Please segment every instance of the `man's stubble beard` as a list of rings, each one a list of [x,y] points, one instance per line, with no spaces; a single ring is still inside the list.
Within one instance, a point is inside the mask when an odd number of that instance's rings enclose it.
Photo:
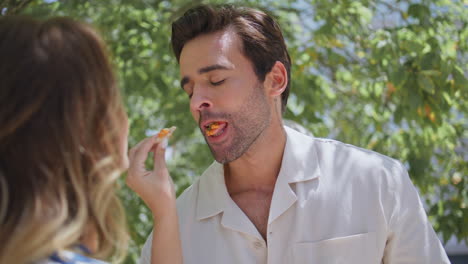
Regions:
[[[225,119],[228,123],[232,139],[230,145],[220,150],[217,150],[209,144],[205,134],[205,139],[216,161],[222,164],[225,164],[233,161],[239,158],[250,149],[250,148],[262,134],[269,125],[271,118],[271,111],[266,97],[263,93],[263,85],[259,85],[252,89],[252,93],[246,98],[248,98],[235,113],[226,113],[202,116],[201,120],[215,117]]]

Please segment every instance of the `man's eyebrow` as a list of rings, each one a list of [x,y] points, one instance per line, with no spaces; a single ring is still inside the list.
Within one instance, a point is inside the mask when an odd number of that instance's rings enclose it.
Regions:
[[[231,70],[232,68],[218,64],[213,64],[215,65],[209,65],[211,66],[204,67],[198,70],[198,73],[201,74],[216,70]]]
[[[206,67],[200,68],[198,71],[199,74],[203,74],[211,71],[218,70],[231,70],[232,68],[218,64],[214,64]],[[181,81],[181,87],[183,90],[184,85],[188,83],[190,80],[191,79],[187,76],[184,76]]]

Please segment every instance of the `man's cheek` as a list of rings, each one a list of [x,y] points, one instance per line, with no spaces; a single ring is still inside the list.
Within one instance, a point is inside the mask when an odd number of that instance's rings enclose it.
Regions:
[[[191,114],[193,118],[197,124],[200,124],[200,115],[198,111],[196,112],[191,111]]]

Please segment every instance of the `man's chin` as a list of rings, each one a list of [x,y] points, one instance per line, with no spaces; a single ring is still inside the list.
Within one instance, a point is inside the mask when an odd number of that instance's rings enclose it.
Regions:
[[[238,156],[234,155],[231,154],[233,153],[219,153],[215,151],[210,147],[210,149],[214,158],[218,163],[222,164],[226,164],[231,162],[239,158]]]
[[[218,154],[212,151],[212,154],[214,158],[218,163],[222,164],[226,164],[232,161],[228,156],[220,154]]]

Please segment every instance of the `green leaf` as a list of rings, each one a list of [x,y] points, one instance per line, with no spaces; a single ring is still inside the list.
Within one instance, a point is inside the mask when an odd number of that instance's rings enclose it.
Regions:
[[[451,99],[449,94],[446,92],[444,92],[442,93],[443,97],[448,104],[451,105],[453,104],[452,99]]]
[[[417,80],[419,87],[423,89],[425,91],[431,94],[434,94],[435,92],[435,86],[433,82],[430,77],[429,77],[424,74],[420,73],[418,76]]]
[[[417,54],[422,52],[424,46],[416,40],[411,40],[406,42],[406,46],[408,50]]]
[[[391,76],[391,80],[397,88],[403,85],[406,81],[408,77],[408,75],[404,68],[402,67],[398,67],[396,71],[395,70]]]
[[[420,73],[427,76],[433,76],[435,77],[441,75],[441,72],[436,70],[422,70]]]
[[[464,87],[466,91],[467,88],[468,90],[468,81],[465,77],[462,70],[457,65],[455,68],[454,66],[453,72],[452,72],[454,80],[456,85],[460,87]]]
[[[418,19],[421,20],[428,18],[430,15],[430,9],[426,6],[422,4],[411,4],[408,9],[408,15]]]

